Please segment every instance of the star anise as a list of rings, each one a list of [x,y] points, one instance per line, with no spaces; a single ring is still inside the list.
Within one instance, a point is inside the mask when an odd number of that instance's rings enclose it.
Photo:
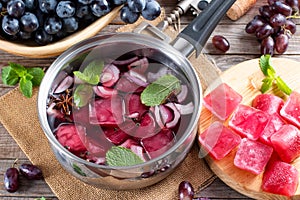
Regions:
[[[57,97],[52,96],[51,98],[51,102],[54,103],[55,103],[55,108],[57,109],[61,109],[64,114],[68,116],[71,114],[71,108],[74,106],[73,101],[73,97],[70,89],[68,89],[62,94],[61,94]]]

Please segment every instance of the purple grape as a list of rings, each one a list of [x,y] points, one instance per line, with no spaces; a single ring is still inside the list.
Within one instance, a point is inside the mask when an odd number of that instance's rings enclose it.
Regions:
[[[282,2],[278,1],[276,1],[272,6],[276,12],[280,13],[286,16],[290,16],[292,13],[292,8],[288,5]]]
[[[257,17],[256,17],[251,20],[246,26],[245,31],[250,34],[251,34],[255,33],[258,29],[264,25],[265,23],[262,18],[261,16]]]
[[[286,22],[284,26],[285,29],[290,31],[292,33],[290,34],[295,34],[296,32],[296,24],[291,20],[286,20]]]
[[[289,43],[289,37],[285,34],[281,34],[275,38],[275,48],[277,53],[282,54],[286,51]]]
[[[21,0],[12,0],[7,3],[7,11],[10,16],[17,18],[21,17],[25,11],[25,5],[23,1]]]
[[[41,170],[36,166],[32,164],[28,164],[24,163],[25,164],[22,164],[19,168],[21,174],[25,177],[30,180],[38,180],[43,178],[43,175]]]
[[[190,182],[186,181],[182,181],[179,185],[178,189],[179,195],[179,199],[182,200],[192,200],[194,196],[194,189]]]
[[[153,20],[157,18],[161,13],[161,9],[160,5],[157,1],[153,0],[148,0],[146,4],[146,5],[145,9],[141,13],[143,17],[147,20]]]
[[[268,54],[272,56],[274,53],[274,46],[275,44],[273,38],[270,36],[262,40],[261,45],[261,54],[264,55]]]
[[[283,26],[286,22],[286,18],[283,14],[277,13],[271,16],[269,21],[273,28],[274,27],[279,27]]]
[[[271,35],[273,32],[274,31],[271,25],[267,24],[265,24],[265,25],[258,29],[255,35],[256,35],[257,39],[261,39],[260,40],[265,38]]]
[[[260,7],[259,6],[259,11],[260,15],[266,18],[269,18],[274,14],[273,11],[272,7],[268,5],[264,5]]]
[[[292,9],[294,13],[299,12],[299,1],[297,0],[286,0],[286,2]]]
[[[228,51],[230,47],[230,45],[227,39],[223,36],[219,35],[215,35],[212,39],[212,42],[215,47],[220,50],[224,52]]]
[[[5,189],[9,192],[16,192],[18,190],[19,186],[19,174],[18,169],[17,169],[13,167],[7,169],[4,175],[4,183]]]

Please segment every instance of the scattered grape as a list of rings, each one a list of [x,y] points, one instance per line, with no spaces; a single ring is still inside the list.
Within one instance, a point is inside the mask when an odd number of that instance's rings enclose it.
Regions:
[[[5,189],[9,192],[16,192],[18,190],[19,186],[19,174],[18,169],[14,167],[11,167],[7,169],[4,175],[4,183]]]
[[[141,12],[145,9],[146,5],[146,0],[127,0],[127,3],[130,10],[134,12]]]
[[[178,189],[179,197],[180,200],[192,200],[194,196],[194,189],[190,182],[186,181],[182,181],[179,185]]]
[[[220,35],[215,35],[212,39],[212,44],[218,49],[224,52],[228,51],[230,47],[230,45],[227,39],[224,37]]]
[[[288,47],[289,41],[296,32],[296,25],[292,19],[295,18],[300,18],[299,13],[299,0],[268,0],[268,5],[262,5],[259,9],[260,15],[255,16],[245,27],[245,32],[249,34],[254,34],[258,40],[261,44],[261,54],[269,54],[273,55],[275,53],[282,54],[286,51]]]
[[[36,166],[32,164],[29,164],[25,163],[23,164],[19,167],[19,169],[20,173],[25,177],[30,180],[38,180],[43,178],[43,175],[41,170]]]

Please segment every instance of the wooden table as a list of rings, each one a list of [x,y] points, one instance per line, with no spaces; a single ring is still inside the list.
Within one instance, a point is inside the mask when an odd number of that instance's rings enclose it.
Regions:
[[[258,7],[266,3],[266,0],[258,0],[254,8],[253,8],[243,17],[237,21],[232,21],[225,16],[213,33],[212,35],[220,34],[224,36],[229,40],[231,47],[229,51],[225,54],[221,53],[214,48],[211,43],[211,38],[204,49],[208,54],[216,63],[221,70],[225,70],[243,61],[254,58],[258,58],[260,55],[260,51],[258,43],[254,37],[254,36],[244,33],[245,26],[258,12]],[[14,193],[8,193],[4,188],[2,181],[4,172],[13,162],[17,158],[19,158],[20,162],[29,161],[22,151],[2,125],[0,123],[0,199],[6,200],[10,200],[14,199],[19,200],[32,200],[43,196],[48,199],[57,199],[47,184],[42,180],[30,183],[27,181],[21,179],[22,185],[18,191]],[[216,179],[212,184],[201,192],[201,196],[213,199],[250,199],[233,190],[224,184],[220,179]],[[55,57],[42,59],[34,59],[17,56],[1,51],[0,52],[0,69],[9,62],[19,63],[25,66],[36,66],[47,67],[54,61]],[[300,61],[300,48],[299,50],[300,38],[299,33],[296,33],[290,41],[288,50],[284,55],[280,55],[280,57],[286,57]],[[119,27],[123,25],[118,16],[115,20],[102,30],[102,33],[109,32],[113,32]],[[177,1],[175,0],[159,0],[160,3],[165,9],[168,15],[174,7],[175,8]],[[189,12],[180,20],[183,27],[191,21],[194,16]],[[13,87],[5,86],[0,79],[0,97],[14,88]]]

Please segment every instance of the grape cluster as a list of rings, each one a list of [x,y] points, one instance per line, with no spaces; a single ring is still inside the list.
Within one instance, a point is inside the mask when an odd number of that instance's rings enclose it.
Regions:
[[[268,0],[268,4],[264,5],[259,8],[259,15],[256,15],[246,26],[245,31],[250,34],[255,34],[256,38],[257,38],[261,45],[261,54],[268,54],[273,55],[275,52],[279,54],[283,54],[288,48],[289,40],[296,31],[296,24],[291,20],[294,18],[299,18],[299,4],[298,0]]]
[[[22,41],[27,40],[34,41],[39,45],[45,45],[61,39],[79,30],[84,28],[99,18],[107,14],[117,6],[125,4],[120,14],[121,19],[126,23],[134,23],[141,14],[145,19],[152,20],[160,15],[160,5],[154,0],[77,0],[73,1],[67,0],[0,0],[0,18],[1,26],[0,35],[1,37],[11,41],[18,40]]]

